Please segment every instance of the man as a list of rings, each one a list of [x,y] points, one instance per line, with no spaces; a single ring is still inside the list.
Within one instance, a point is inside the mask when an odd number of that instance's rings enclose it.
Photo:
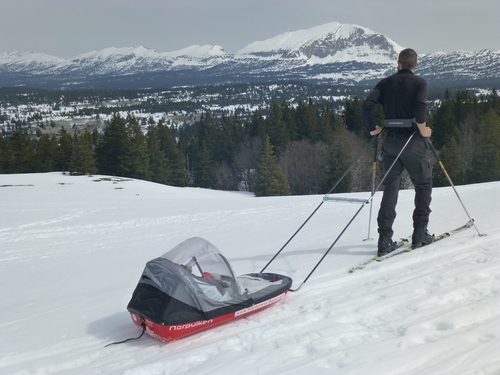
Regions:
[[[384,182],[384,192],[377,220],[379,237],[378,244],[378,256],[382,256],[396,249],[396,242],[392,240],[393,232],[392,228],[396,215],[396,207],[401,177],[403,170],[407,169],[415,189],[415,208],[413,212],[413,225],[412,246],[418,247],[431,243],[434,239],[434,235],[429,234],[427,228],[429,221],[432,186],[432,168],[426,142],[433,130],[426,126],[426,108],[427,84],[425,80],[412,74],[417,64],[417,53],[412,49],[404,49],[399,55],[397,63],[399,68],[397,73],[380,81],[366,98],[362,108],[363,123],[372,136],[381,136],[382,127],[376,124],[374,113],[375,104],[382,104],[385,120],[394,120],[393,124],[408,124],[409,119],[413,119],[416,126],[404,127],[385,127],[386,137],[382,150],[383,164],[386,173],[394,163]],[[396,158],[410,138],[411,139],[398,159]]]

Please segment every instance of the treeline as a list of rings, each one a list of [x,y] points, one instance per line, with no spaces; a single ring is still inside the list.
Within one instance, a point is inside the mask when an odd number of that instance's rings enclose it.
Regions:
[[[42,135],[38,140],[31,140],[18,133],[7,139],[0,138],[0,173],[19,173],[65,171],[75,174],[103,174],[142,179],[175,186],[188,186],[227,190],[241,190],[252,191],[258,196],[301,194],[320,194],[328,192],[367,146],[370,140],[361,123],[361,100],[347,100],[341,115],[325,105],[317,108],[312,101],[300,103],[292,108],[286,101],[271,104],[265,117],[259,110],[253,112],[250,120],[242,120],[236,115],[217,118],[207,111],[192,125],[185,125],[173,130],[161,121],[150,120],[146,131],[132,114],[124,118],[115,113],[102,134],[96,132],[71,135],[63,128],[57,136]],[[488,96],[476,97],[463,90],[452,96],[447,92],[444,99],[428,118],[429,125],[434,128],[433,143],[440,152],[442,161],[454,182],[460,184],[500,180],[500,98],[494,89]],[[355,165],[333,192],[366,191],[371,189],[373,153],[367,152]],[[434,176],[436,186],[447,185],[447,179],[437,167]],[[383,116],[381,108],[377,108],[377,115],[381,121]]]
[[[496,89],[492,89],[489,95],[477,97],[464,90],[456,93],[453,98],[447,90],[444,99],[440,104],[431,119],[433,130],[432,140],[434,145],[440,152],[440,157],[453,182],[457,184],[468,184],[500,180],[500,98]],[[435,186],[448,185],[448,181],[441,169],[437,169],[434,178]]]

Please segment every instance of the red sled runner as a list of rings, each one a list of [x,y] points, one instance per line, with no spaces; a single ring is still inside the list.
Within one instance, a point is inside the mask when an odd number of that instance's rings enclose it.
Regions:
[[[235,277],[229,262],[212,244],[201,238],[196,237],[184,241],[162,256],[147,263],[140,280],[127,307],[135,324],[143,329],[151,336],[166,342],[178,339],[261,310],[281,300],[291,287],[292,281],[289,277],[271,273],[252,273]]]

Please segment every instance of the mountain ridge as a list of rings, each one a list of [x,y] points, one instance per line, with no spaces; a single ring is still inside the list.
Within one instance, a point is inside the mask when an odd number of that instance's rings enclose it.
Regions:
[[[233,54],[226,53],[221,45],[195,45],[171,52],[160,52],[144,47],[109,47],[102,50],[84,53],[68,60],[37,52],[13,52],[0,54],[0,80],[2,86],[32,86],[90,88],[133,88],[237,82],[250,82],[295,79],[304,80],[324,80],[337,84],[365,84],[381,78],[394,70],[397,55],[404,48],[384,35],[361,26],[333,22],[307,29],[283,33],[265,40],[252,42]],[[420,56],[419,74],[425,74],[429,82],[445,84],[457,84],[477,81],[500,82],[500,50],[482,50],[477,52],[461,51],[432,53]]]

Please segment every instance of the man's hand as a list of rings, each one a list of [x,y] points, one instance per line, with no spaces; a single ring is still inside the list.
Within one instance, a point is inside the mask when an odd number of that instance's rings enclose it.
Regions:
[[[422,123],[422,124],[417,123],[417,126],[422,137],[427,138],[431,137],[432,133],[432,129],[426,126],[426,123]]]
[[[374,136],[379,135],[382,131],[382,127],[378,126],[376,126],[376,129],[370,132],[370,135]]]

